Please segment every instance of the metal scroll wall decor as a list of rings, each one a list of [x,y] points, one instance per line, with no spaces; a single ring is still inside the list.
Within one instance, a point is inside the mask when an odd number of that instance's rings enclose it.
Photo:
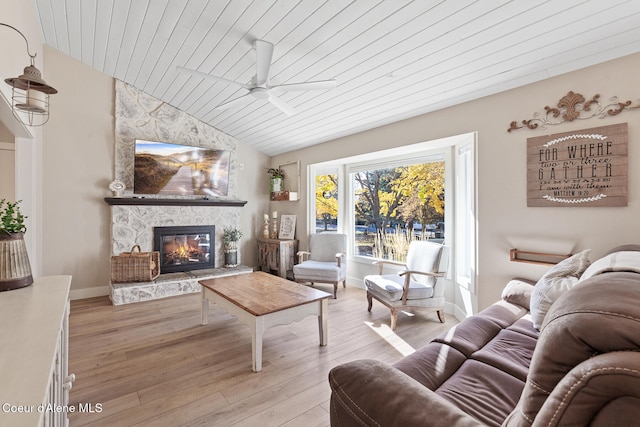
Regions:
[[[522,121],[520,126],[517,121],[512,121],[507,131],[508,132],[524,128],[533,129],[539,128],[544,130],[547,126],[560,124],[564,122],[570,122],[574,120],[583,120],[596,117],[601,118],[617,115],[626,110],[636,109],[640,108],[640,104],[633,105],[632,101],[628,100],[624,102],[620,102],[617,97],[610,98],[606,104],[601,102],[599,93],[595,95],[587,101],[582,94],[569,91],[568,94],[562,97],[557,104],[557,108],[552,108],[548,106],[544,107],[545,112],[538,112],[534,113],[533,118]]]

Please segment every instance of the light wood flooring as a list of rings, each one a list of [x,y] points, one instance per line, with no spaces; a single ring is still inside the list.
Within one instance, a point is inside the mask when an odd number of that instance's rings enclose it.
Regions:
[[[339,288],[337,300],[329,299],[329,341],[326,347],[319,347],[317,317],[310,316],[297,323],[273,327],[264,334],[263,371],[254,374],[251,369],[251,336],[248,328],[213,304],[209,311],[209,325],[200,326],[200,294],[195,294],[115,307],[104,297],[71,301],[69,370],[77,376],[70,394],[71,405],[101,404],[101,411],[69,414],[71,427],[87,425],[116,427],[137,425],[159,426],[328,426],[330,390],[327,377],[331,367],[353,360],[366,358],[377,359],[391,364],[457,323],[455,317],[447,316],[445,324],[438,323],[436,313],[399,314],[397,330],[393,334],[389,328],[389,311],[375,301],[372,312],[368,313],[365,292],[355,287]],[[330,286],[317,285],[319,289],[330,291]]]

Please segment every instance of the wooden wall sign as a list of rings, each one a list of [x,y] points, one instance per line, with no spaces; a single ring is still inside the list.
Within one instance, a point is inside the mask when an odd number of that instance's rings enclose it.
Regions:
[[[627,206],[627,186],[628,158],[627,154],[628,132],[627,123],[617,124],[570,132],[531,138],[527,138],[527,207],[546,207]]]

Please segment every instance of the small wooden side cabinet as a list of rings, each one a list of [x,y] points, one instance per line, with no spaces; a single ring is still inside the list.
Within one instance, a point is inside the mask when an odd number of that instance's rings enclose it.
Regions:
[[[258,246],[258,266],[261,271],[272,273],[284,278],[288,277],[293,278],[293,267],[295,263],[295,257],[297,252],[298,244],[298,240],[287,240],[277,239],[257,238]]]

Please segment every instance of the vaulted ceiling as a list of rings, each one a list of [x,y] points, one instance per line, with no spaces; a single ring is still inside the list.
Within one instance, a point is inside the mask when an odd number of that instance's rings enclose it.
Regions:
[[[130,84],[182,110],[271,156],[456,104],[640,51],[640,1],[603,0],[414,0],[255,0],[34,0],[46,44],[105,73]],[[234,107],[221,110],[216,107],[247,94],[249,90],[237,85],[177,72],[179,66],[250,85],[256,70],[255,39],[271,42],[274,46],[268,86],[334,78],[338,85],[332,90],[284,92],[276,95],[296,110],[296,115],[285,115],[266,99],[251,96]]]

